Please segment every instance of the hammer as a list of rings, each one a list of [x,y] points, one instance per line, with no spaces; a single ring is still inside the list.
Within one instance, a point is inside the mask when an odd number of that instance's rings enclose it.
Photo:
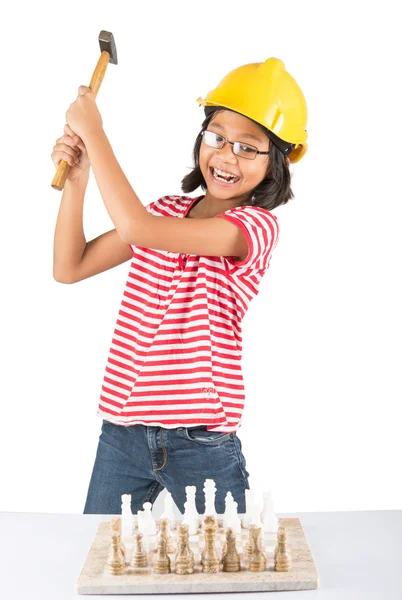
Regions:
[[[113,34],[110,32],[102,30],[98,37],[101,53],[100,57],[93,73],[89,87],[96,96],[104,77],[108,63],[117,65],[117,54]],[[64,187],[70,168],[70,166],[68,162],[62,159],[58,164],[57,171],[51,184],[52,188],[61,191]]]

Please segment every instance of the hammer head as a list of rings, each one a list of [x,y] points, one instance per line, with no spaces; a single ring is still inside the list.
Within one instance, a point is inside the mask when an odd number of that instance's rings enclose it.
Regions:
[[[114,40],[112,33],[104,30],[102,30],[98,36],[101,51],[106,51],[110,54],[109,63],[113,64],[117,64],[117,55],[116,48]]]

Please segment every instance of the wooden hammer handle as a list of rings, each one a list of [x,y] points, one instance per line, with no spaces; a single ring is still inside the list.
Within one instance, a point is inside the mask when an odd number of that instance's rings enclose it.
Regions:
[[[95,69],[93,73],[89,87],[96,96],[104,77],[110,57],[110,53],[104,50],[101,54]],[[51,187],[59,191],[63,190],[70,168],[70,166],[68,162],[62,159],[58,164],[57,171],[52,182]]]

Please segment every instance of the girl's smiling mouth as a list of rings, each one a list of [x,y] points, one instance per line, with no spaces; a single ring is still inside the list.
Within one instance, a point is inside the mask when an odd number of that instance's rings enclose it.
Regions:
[[[232,186],[236,184],[240,181],[241,178],[236,176],[236,179],[233,181],[229,181],[224,179],[220,177],[218,173],[217,172],[215,176],[215,168],[213,167],[209,167],[209,172],[212,180],[215,184],[228,187]]]

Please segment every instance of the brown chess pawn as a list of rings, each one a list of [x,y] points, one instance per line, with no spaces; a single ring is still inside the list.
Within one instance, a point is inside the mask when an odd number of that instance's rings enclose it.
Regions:
[[[274,570],[282,572],[290,571],[292,566],[292,562],[291,557],[290,550],[287,546],[287,537],[286,530],[283,526],[278,529],[277,535],[278,543],[275,549],[274,556]]]
[[[122,521],[121,517],[119,517],[111,520],[111,531],[112,535],[114,532],[118,533],[121,537],[122,531]]]
[[[167,553],[174,553],[176,549],[174,543],[173,538],[170,531],[169,520],[168,518],[162,518],[160,521],[160,527],[158,539],[161,537],[165,537],[167,541]]]
[[[112,535],[111,543],[110,547],[107,561],[109,572],[114,575],[118,575],[124,572],[126,567],[125,556],[125,551],[124,546],[121,542],[120,536],[116,531]]]
[[[277,539],[279,542],[279,536],[282,536],[283,532],[284,530],[285,532],[285,527],[283,526],[279,526],[277,532]],[[279,544],[277,543],[276,547],[275,545],[274,555],[274,559],[275,559],[279,548]]]
[[[171,573],[171,562],[170,558],[167,553],[167,542],[166,538],[162,536],[159,539],[157,544],[158,548],[156,555],[153,558],[153,572],[160,574],[167,574]]]
[[[227,528],[225,534],[226,532],[226,540],[224,546],[222,557],[223,571],[232,572],[239,571],[241,570],[240,563],[240,557],[237,551],[236,546],[236,536],[232,528]]]
[[[224,533],[223,539],[223,544],[221,541],[221,560],[222,560],[227,550],[227,532],[228,528],[223,528],[223,526],[222,525],[222,530],[218,529],[217,533],[217,537],[221,532],[223,529],[223,535]],[[222,536],[220,536],[220,540],[222,540]]]
[[[250,524],[248,527],[248,540],[245,545],[245,554],[248,558],[251,555],[252,551],[252,531],[254,531],[258,527],[254,524]]]
[[[220,559],[215,545],[216,531],[218,527],[216,519],[214,516],[205,516],[203,526],[205,534],[205,546],[201,556],[202,571],[205,573],[218,573],[220,570]]]
[[[195,564],[194,554],[189,545],[189,537],[188,532],[189,528],[187,524],[181,523],[178,528],[178,543],[177,552],[175,558],[175,572],[180,575],[190,574],[194,572],[194,568]]]
[[[257,527],[249,529],[251,532],[252,550],[251,554],[249,558],[249,570],[253,572],[258,572],[266,570],[266,558],[262,550],[262,529]]]
[[[144,535],[140,532],[135,532],[135,543],[132,554],[131,561],[130,565],[135,568],[148,567],[147,554],[144,550],[142,540]]]

